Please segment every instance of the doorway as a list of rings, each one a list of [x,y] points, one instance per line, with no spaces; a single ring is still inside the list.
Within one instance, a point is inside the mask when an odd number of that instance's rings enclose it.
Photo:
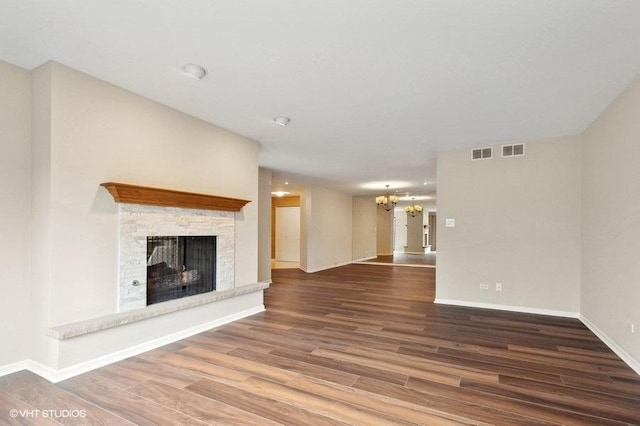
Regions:
[[[298,268],[300,260],[300,196],[290,196],[288,197],[272,197],[271,226],[272,233],[271,238],[271,249],[272,269],[287,268]]]
[[[436,252],[436,212],[428,212],[428,243],[431,252]]]
[[[276,243],[275,260],[279,262],[300,262],[300,207],[276,207]]]

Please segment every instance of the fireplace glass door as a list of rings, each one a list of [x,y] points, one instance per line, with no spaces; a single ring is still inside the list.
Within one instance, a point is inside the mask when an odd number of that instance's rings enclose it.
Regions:
[[[208,292],[215,290],[216,266],[216,236],[154,236],[147,238],[147,305]]]

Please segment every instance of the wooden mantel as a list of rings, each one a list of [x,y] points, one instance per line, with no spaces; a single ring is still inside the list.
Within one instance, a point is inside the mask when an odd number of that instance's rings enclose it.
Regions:
[[[139,186],[135,185],[111,182],[101,183],[101,186],[105,187],[113,197],[116,202],[171,207],[177,207],[197,209],[228,211],[238,212],[250,201],[246,200],[203,194],[185,192],[173,190]]]

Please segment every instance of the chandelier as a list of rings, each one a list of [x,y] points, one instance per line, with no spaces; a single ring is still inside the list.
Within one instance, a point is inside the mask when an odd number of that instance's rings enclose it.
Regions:
[[[376,204],[381,207],[387,212],[393,209],[398,202],[398,197],[394,195],[389,195],[389,185],[386,185],[387,192],[386,195],[376,197]]]
[[[423,211],[423,207],[419,205],[415,205],[415,198],[412,198],[413,202],[414,203],[410,206],[405,207],[405,211],[410,215],[414,217],[419,213]]]

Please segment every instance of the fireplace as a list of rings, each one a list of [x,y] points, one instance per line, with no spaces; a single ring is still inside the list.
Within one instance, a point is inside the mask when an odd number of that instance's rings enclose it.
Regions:
[[[249,201],[234,198],[112,182],[107,182],[100,185],[108,190],[118,204],[119,240],[119,284],[118,307],[119,313],[146,307],[148,299],[147,293],[150,267],[163,263],[152,258],[154,245],[167,242],[158,240],[148,247],[147,241],[148,237],[177,238],[172,236],[197,237],[203,236],[215,236],[214,251],[212,257],[215,261],[215,266],[211,274],[213,281],[207,279],[209,291],[222,291],[234,288],[235,256],[235,213],[240,211]],[[191,295],[189,287],[195,288],[194,282],[209,274],[199,270],[186,264],[165,264],[152,268],[152,280],[166,281],[164,285],[185,292],[180,297]]]
[[[216,289],[216,236],[147,236],[147,305],[213,291]]]

